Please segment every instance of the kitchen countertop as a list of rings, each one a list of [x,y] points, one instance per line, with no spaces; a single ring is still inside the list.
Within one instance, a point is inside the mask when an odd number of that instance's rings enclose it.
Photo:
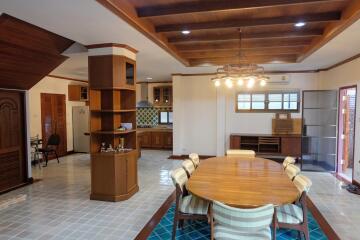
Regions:
[[[159,132],[172,132],[173,130],[172,126],[170,127],[160,126],[156,126],[158,127],[144,128],[137,128],[137,133],[150,132],[156,131]]]

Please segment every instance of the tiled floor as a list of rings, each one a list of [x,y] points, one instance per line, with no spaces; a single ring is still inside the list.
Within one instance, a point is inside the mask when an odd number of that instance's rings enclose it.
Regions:
[[[329,173],[322,173],[306,172],[305,174],[311,178],[313,182],[313,185],[309,195],[313,202],[341,239],[346,240],[360,240],[360,195],[351,194],[341,187],[344,184]]]
[[[173,190],[173,186],[169,177],[169,171],[179,166],[180,162],[166,159],[171,152],[153,151],[143,151],[143,156],[139,162],[139,174],[140,192],[128,201],[115,203],[102,202],[89,200],[90,182],[89,154],[77,154],[62,158],[59,166],[55,161],[51,161],[48,167],[41,170],[34,168],[34,177],[44,180],[1,196],[0,197],[0,239],[87,239],[133,239]],[[345,190],[341,188],[341,183],[331,175],[326,173],[306,173],[313,181],[313,186],[310,192],[310,197],[341,238],[345,240],[352,240],[359,239],[360,233],[360,196],[350,194]]]
[[[115,203],[93,201],[89,201],[90,181],[90,167],[89,154],[77,154],[62,158],[59,165],[54,161],[50,161],[48,167],[41,170],[33,168],[33,178],[40,178],[44,180],[1,196],[0,197],[0,239],[42,239],[46,240],[55,239],[124,239],[128,240],[133,239],[171,193],[173,188],[168,172],[179,165],[179,161],[165,159],[172,153],[157,151],[144,151],[143,156],[139,161],[139,179],[140,191],[128,201]]]

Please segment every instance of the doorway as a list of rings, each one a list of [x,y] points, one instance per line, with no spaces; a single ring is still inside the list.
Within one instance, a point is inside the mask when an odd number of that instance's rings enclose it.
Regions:
[[[355,122],[356,104],[357,86],[351,86],[347,87],[340,88],[339,93],[338,130],[338,140],[337,169],[337,173],[346,179],[352,181],[353,176],[354,158],[354,150]]]
[[[42,132],[43,146],[46,146],[47,141],[51,134],[58,134],[60,137],[60,144],[58,147],[57,152],[59,156],[63,156],[67,154],[67,140],[66,117],[66,105],[65,100],[66,96],[63,94],[55,94],[41,93],[41,116]]]

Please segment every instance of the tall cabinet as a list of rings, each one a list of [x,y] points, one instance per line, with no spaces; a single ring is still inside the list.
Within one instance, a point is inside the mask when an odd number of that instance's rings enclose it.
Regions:
[[[89,45],[89,69],[90,121],[91,143],[90,149],[91,155],[91,193],[90,198],[95,200],[112,201],[119,201],[128,199],[139,190],[138,184],[137,167],[137,149],[136,126],[136,90],[135,86],[136,72],[136,50],[124,45],[116,44]],[[126,125],[126,129],[120,128]],[[110,150],[118,148],[117,151]]]

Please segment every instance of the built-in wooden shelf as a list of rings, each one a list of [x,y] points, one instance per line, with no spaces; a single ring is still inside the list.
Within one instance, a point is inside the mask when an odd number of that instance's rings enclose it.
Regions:
[[[95,131],[90,133],[93,134],[97,134],[112,135],[123,135],[131,133],[135,133],[136,131],[134,128],[133,130],[117,131]]]

